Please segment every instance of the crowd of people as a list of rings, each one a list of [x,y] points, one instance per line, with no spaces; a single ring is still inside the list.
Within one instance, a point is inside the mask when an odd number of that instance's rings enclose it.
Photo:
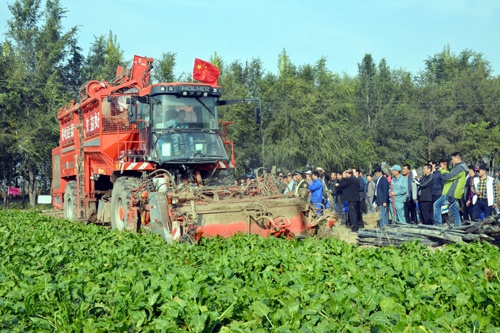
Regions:
[[[493,177],[488,175],[489,169],[487,165],[467,165],[463,160],[461,153],[456,152],[451,155],[451,162],[445,158],[437,163],[431,159],[423,167],[420,175],[408,164],[391,166],[389,174],[378,168],[365,175],[357,168],[348,169],[342,172],[327,173],[322,167],[312,171],[279,174],[280,185],[278,190],[285,195],[300,197],[314,205],[319,215],[326,209],[336,211],[345,223],[355,232],[364,227],[363,214],[379,211],[379,228],[385,228],[389,223],[404,224],[416,224],[420,223],[439,226],[443,224],[443,219],[450,219],[456,227],[461,226],[462,220],[476,221],[492,215],[497,209],[500,181],[500,171]]]

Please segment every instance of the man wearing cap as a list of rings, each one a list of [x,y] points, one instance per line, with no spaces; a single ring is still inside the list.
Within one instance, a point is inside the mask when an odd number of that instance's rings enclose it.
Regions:
[[[487,175],[488,168],[484,165],[480,165],[479,170],[479,177],[474,178],[474,182],[473,213],[473,220],[479,220],[481,213],[484,213],[484,217],[492,216],[493,209],[497,207],[497,192],[496,179]]]
[[[308,184],[311,184],[313,180],[312,179],[312,172],[311,170],[307,170],[305,173],[305,178]]]
[[[439,226],[442,225],[442,206],[447,205],[449,206],[449,210],[453,218],[455,227],[461,226],[461,220],[458,201],[462,198],[464,191],[466,175],[468,171],[467,165],[463,162],[461,153],[456,152],[451,155],[451,160],[454,166],[453,171],[444,170],[443,165],[440,171],[443,177],[444,183],[442,195],[433,205],[434,217],[434,223]]]
[[[307,188],[308,184],[306,180],[302,178],[302,174],[299,172],[297,172],[296,175],[297,180],[297,184],[295,188],[295,196],[296,196],[305,200],[307,200],[307,196],[308,192]]]
[[[406,224],[405,214],[404,210],[404,206],[406,201],[408,190],[408,182],[406,178],[401,174],[402,169],[400,165],[395,165],[391,168],[390,168],[392,176],[391,186],[391,190],[390,195],[392,199],[394,212],[393,217],[395,223]]]

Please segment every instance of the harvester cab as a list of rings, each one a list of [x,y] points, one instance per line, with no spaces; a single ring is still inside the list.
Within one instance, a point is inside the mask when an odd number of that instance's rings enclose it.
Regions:
[[[234,161],[228,156],[219,127],[217,104],[221,93],[221,88],[197,84],[181,83],[171,83],[167,84],[156,84],[143,91],[136,99],[129,101],[132,107],[129,111],[129,121],[135,122],[145,145],[141,151],[147,151],[148,155],[139,157],[172,173],[178,183],[185,174],[190,178],[199,171],[201,179],[207,179],[215,170],[229,169],[234,166]]]

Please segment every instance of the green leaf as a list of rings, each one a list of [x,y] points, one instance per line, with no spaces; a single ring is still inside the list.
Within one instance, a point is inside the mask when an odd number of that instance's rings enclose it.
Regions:
[[[193,328],[195,332],[202,332],[205,328],[207,322],[208,316],[208,314],[204,313],[202,314],[198,314],[193,316],[189,323],[191,328]]]
[[[217,318],[220,320],[226,318],[231,318],[233,316],[233,312],[235,303],[232,304],[224,310],[224,312]]]
[[[469,296],[463,293],[458,293],[456,297],[457,306],[459,307],[463,306],[467,304],[470,298]]]
[[[263,303],[259,301],[255,301],[250,307],[253,312],[259,317],[266,317],[269,313],[270,310],[268,306],[267,306]]]

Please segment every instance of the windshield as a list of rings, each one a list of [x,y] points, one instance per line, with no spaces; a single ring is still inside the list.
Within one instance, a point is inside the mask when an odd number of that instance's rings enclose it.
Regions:
[[[213,160],[229,160],[223,145],[220,135],[217,133],[193,132],[188,130],[173,133],[155,134],[155,153],[160,163],[171,161],[184,161],[204,159]]]
[[[218,129],[218,123],[215,97],[179,97],[172,95],[157,95],[152,98],[153,117],[152,121],[153,129],[182,128],[217,129]]]

